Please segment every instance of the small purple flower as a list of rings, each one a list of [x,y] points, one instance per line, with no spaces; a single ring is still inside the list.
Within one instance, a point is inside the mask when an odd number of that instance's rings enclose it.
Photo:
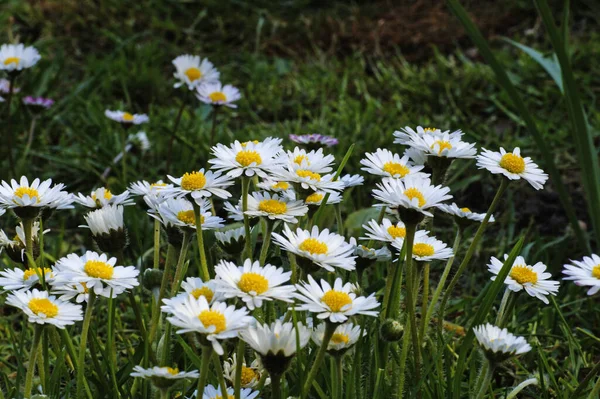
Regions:
[[[289,139],[296,143],[305,145],[310,146],[318,145],[330,147],[338,144],[338,139],[333,137],[319,134],[314,134],[300,135],[290,134]]]
[[[2,78],[1,80],[0,78],[0,93],[8,94],[9,93],[10,81],[7,79]],[[13,88],[13,93],[18,93],[20,90],[20,88],[14,87]]]
[[[23,103],[26,105],[34,106],[38,106],[47,109],[51,107],[54,103],[54,100],[48,98],[38,97],[27,96],[23,98]]]

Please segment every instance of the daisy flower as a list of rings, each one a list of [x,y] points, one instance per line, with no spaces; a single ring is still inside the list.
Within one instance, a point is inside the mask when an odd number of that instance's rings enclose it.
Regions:
[[[383,218],[380,225],[375,219],[371,219],[367,224],[362,226],[366,231],[366,237],[361,237],[362,240],[371,240],[388,243],[393,243],[397,238],[404,239],[406,235],[406,229],[404,224],[401,220],[394,224],[387,218]]]
[[[247,206],[248,210],[244,213],[251,217],[265,217],[271,220],[281,220],[287,223],[298,223],[297,217],[301,217],[307,214],[309,208],[301,201],[296,201],[285,197],[281,197],[276,194],[272,195],[268,193],[254,192],[248,196]]]
[[[346,323],[337,326],[328,344],[327,349],[330,352],[344,352],[354,346],[360,337],[361,331],[361,326],[350,323]],[[313,331],[311,337],[314,343],[319,346],[322,345],[325,332],[326,323],[320,323]]]
[[[397,179],[404,178],[410,175],[412,176],[416,174],[424,168],[422,165],[414,166],[409,162],[409,157],[406,155],[401,158],[398,154],[393,153],[386,149],[378,149],[373,153],[365,153],[366,158],[361,160],[360,162],[364,167],[361,169],[371,174],[381,176]],[[426,177],[426,174],[420,173],[420,177]]]
[[[216,282],[214,279],[204,282],[201,278],[195,277],[188,277],[181,285],[183,292],[177,296],[181,299],[191,295],[194,299],[198,299],[202,295],[210,305],[217,301],[221,301],[224,297],[218,289]],[[175,306],[178,301],[173,301],[169,299],[163,299],[164,303],[167,305]]]
[[[0,48],[0,69],[10,73],[19,71],[30,68],[36,64],[41,58],[41,56],[35,47],[27,46],[27,47],[22,44],[3,44]]]
[[[317,191],[310,194],[304,199],[304,203],[309,206],[320,206],[324,199],[327,194],[329,194],[327,201],[327,205],[336,204],[341,203],[343,199],[339,192],[333,192],[327,193],[323,191]]]
[[[429,262],[433,260],[446,260],[454,255],[452,249],[450,248],[444,243],[434,237],[431,237],[426,234],[421,234],[419,235],[415,234],[414,244],[413,245],[412,258],[421,262]],[[392,246],[399,252],[401,252],[404,242],[403,238],[392,241]]]
[[[411,161],[413,165],[423,165],[427,162],[427,158],[424,152],[412,147],[409,147],[404,150],[403,156],[407,156],[410,161]]]
[[[322,174],[333,171],[331,166],[335,160],[334,156],[330,154],[324,156],[322,147],[317,150],[309,151],[295,147],[293,151],[288,151],[282,154],[281,157],[282,163],[296,165],[302,169],[308,170]]]
[[[474,144],[462,141],[461,136],[454,133],[442,132],[444,133],[430,133],[426,132],[422,134],[416,133],[410,133],[408,142],[405,144],[423,152],[428,157],[463,158],[467,159],[476,157],[477,151]]]
[[[289,322],[285,323],[278,319],[273,324],[260,324],[252,325],[240,332],[240,338],[262,357],[263,365],[270,371],[269,366],[276,362],[277,358],[283,357],[289,360],[296,354],[297,347],[301,349],[305,347],[310,339],[311,333],[310,329],[301,323],[297,323],[297,332],[294,323]],[[298,332],[299,341],[296,340]]]
[[[405,145],[410,145],[413,135],[423,135],[427,133],[437,135],[443,134],[440,129],[433,127],[425,127],[417,126],[415,130],[408,126],[405,127],[400,129],[400,130],[393,133],[394,138],[394,143]]]
[[[441,204],[437,207],[444,212],[459,218],[477,222],[481,222],[484,220],[486,213],[477,213],[466,207],[460,208],[458,206],[455,202],[450,205],[446,204]],[[495,220],[492,214],[488,222],[494,222]]]
[[[259,359],[255,359],[248,367],[242,358],[241,385],[242,388],[256,388],[260,381],[263,370],[262,369],[262,365]],[[229,361],[225,361],[223,366],[225,379],[229,381],[233,386],[235,381],[237,362],[238,361],[235,352]],[[271,380],[267,377],[264,385],[268,385]]]
[[[15,228],[16,233],[13,239],[9,239],[4,231],[0,230],[0,250],[4,248],[11,259],[15,262],[27,265],[27,260],[25,256],[26,244],[26,240],[23,223],[22,222]],[[32,238],[34,245],[34,257],[37,257],[40,229],[40,225],[38,221],[35,221],[32,226]],[[50,231],[48,229],[42,232],[45,234]]]
[[[263,301],[279,300],[290,303],[293,302],[292,295],[295,291],[294,287],[290,285],[282,285],[290,281],[291,272],[286,272],[282,269],[269,264],[261,266],[258,260],[253,262],[249,259],[246,259],[243,265],[238,267],[233,263],[222,260],[215,268],[216,279],[215,282],[218,287],[219,292],[223,294],[226,298],[240,298],[250,310],[262,307]]]
[[[251,177],[257,175],[265,179],[271,170],[279,166],[282,161],[277,157],[282,149],[280,139],[267,138],[266,140],[256,143],[252,141],[242,143],[237,140],[229,146],[218,144],[212,148],[212,153],[216,158],[210,159],[208,162],[213,165],[212,168],[220,172],[227,172],[227,175],[235,178],[243,175]]]
[[[190,195],[198,203],[203,198],[209,197],[212,195],[225,199],[231,197],[230,193],[223,188],[230,186],[235,182],[229,176],[225,175],[222,176],[220,172],[205,171],[203,168],[198,171],[194,171],[186,173],[180,178],[169,176],[167,177],[176,185],[172,189],[166,188],[164,190],[165,195],[177,196]]]
[[[278,193],[285,193],[288,191],[292,191],[293,187],[287,182],[274,180],[270,178],[266,178],[257,185],[257,187],[263,190]]]
[[[354,175],[347,174],[340,177],[339,180],[340,181],[344,184],[344,188],[348,188],[356,186],[363,185],[364,183],[364,177],[358,174]]]
[[[592,287],[588,290],[587,295],[595,295],[600,289],[600,258],[597,254],[592,254],[591,257],[586,256],[582,260],[578,261],[571,260],[572,264],[565,264],[563,272],[567,277],[562,278],[565,280],[573,280],[577,286],[587,286]]]
[[[222,83],[217,81],[218,82],[205,83],[197,87],[197,91],[196,96],[201,102],[215,106],[225,106],[231,108],[237,108],[237,105],[233,103],[237,101],[241,98],[240,90],[230,84],[223,86]]]
[[[201,57],[186,54],[176,57],[172,62],[176,70],[173,76],[178,80],[174,85],[175,89],[187,84],[188,90],[195,90],[199,85],[210,82],[218,82],[220,74],[211,62],[207,59],[201,59]]]
[[[52,268],[42,268],[38,267],[24,270],[18,268],[12,269],[6,269],[0,272],[0,285],[6,291],[26,290],[30,289],[39,282],[39,277],[44,273],[46,283],[51,282],[54,276]]]
[[[245,229],[243,225],[242,227],[231,229],[221,232],[219,231],[215,232],[215,237],[219,246],[226,252],[233,255],[241,253],[244,247],[245,241]]]
[[[81,306],[60,300],[54,296],[50,296],[47,291],[41,291],[34,289],[30,291],[16,291],[8,295],[6,300],[6,304],[16,307],[22,310],[28,318],[29,323],[46,324],[51,324],[61,329],[83,319]]]
[[[211,385],[207,385],[204,389],[202,396],[202,399],[222,399],[221,393],[221,389],[219,387],[215,387]],[[255,399],[261,393],[258,391],[253,391],[249,388],[245,388],[240,390],[240,399]],[[234,392],[233,388],[229,387],[227,391],[229,398],[234,398]],[[195,397],[198,397],[196,390],[195,392]]]
[[[1,182],[0,191],[0,207],[5,208],[12,209],[16,212],[25,212],[29,209],[36,208],[40,211],[42,208],[61,209],[73,209],[71,195],[63,190],[64,184],[57,184],[51,187],[52,183],[51,178],[41,182],[37,177],[30,183],[26,176],[22,176],[19,181],[11,180],[10,185],[4,181]],[[28,208],[20,210],[16,208]]]
[[[157,388],[165,389],[170,387],[180,380],[187,379],[195,379],[199,378],[199,374],[197,370],[185,372],[186,371],[181,371],[177,368],[165,367],[154,367],[145,369],[141,366],[135,366],[132,373],[130,375],[133,377],[139,377],[145,379],[150,379]]]
[[[147,151],[151,148],[151,144],[146,132],[142,131],[136,132],[138,133],[128,135],[127,139],[129,143],[128,145],[132,145],[143,152]]]
[[[291,163],[286,166],[271,171],[275,179],[297,184],[303,189],[307,190],[331,192],[340,191],[344,189],[344,183],[338,180],[334,182],[334,174],[323,175],[308,169],[304,169],[299,164]]]
[[[64,301],[70,301],[74,298],[76,303],[88,302],[89,298],[89,290],[86,283],[72,283],[61,281],[63,282],[57,283],[54,279],[49,282],[52,286],[51,294],[60,295],[59,298]],[[109,297],[110,295],[110,289],[105,289],[102,294],[102,296]]]
[[[305,310],[313,313],[317,313],[317,318],[322,319],[327,319],[333,323],[343,323],[350,317],[354,315],[361,314],[369,316],[377,316],[379,312],[374,310],[380,305],[375,298],[374,293],[366,297],[356,295],[354,285],[349,283],[343,284],[341,278],[337,278],[334,283],[333,287],[326,281],[322,279],[319,285],[310,274],[307,281],[296,285],[298,292],[295,297],[304,303],[297,308],[300,310]]]
[[[112,233],[123,232],[124,227],[123,216],[123,205],[108,205],[104,207],[90,212],[84,215],[87,225],[78,226],[80,227],[89,228],[94,236],[111,235]]]
[[[27,96],[22,99],[23,104],[30,106],[38,107],[46,109],[49,109],[54,104],[54,100],[47,98],[41,97],[37,97]]]
[[[344,237],[334,233],[330,233],[327,228],[320,232],[318,226],[313,226],[311,231],[305,230],[298,228],[295,233],[285,224],[283,234],[272,233],[275,242],[286,251],[293,253],[312,262],[330,272],[334,272],[336,267],[346,270],[354,270],[355,266],[355,258],[352,254],[354,249],[352,245],[346,243]]]
[[[192,295],[188,295],[183,301],[175,306],[169,306],[167,301],[163,300],[167,306],[161,306],[162,311],[171,315],[166,319],[175,327],[179,328],[177,332],[179,334],[190,332],[195,332],[201,335],[212,344],[212,346],[216,353],[221,356],[224,352],[219,340],[227,339],[236,337],[239,333],[247,328],[254,321],[253,317],[249,316],[246,308],[237,309],[232,305],[229,306],[222,302],[214,302],[211,306],[203,295],[199,296],[197,300]]]
[[[107,109],[105,112],[105,116],[110,119],[114,121],[129,125],[132,124],[138,125],[149,122],[149,117],[145,114],[132,114],[128,112],[120,111],[121,110],[112,111]]]
[[[494,174],[501,174],[511,180],[515,180],[524,179],[532,185],[537,190],[542,189],[549,176],[541,170],[538,165],[533,162],[530,157],[522,157],[518,147],[511,152],[507,152],[501,147],[499,152],[489,151],[484,148],[482,153],[477,156],[477,166],[480,170],[484,168]]]
[[[224,208],[228,213],[228,218],[237,222],[243,220],[244,218],[242,210],[243,205],[241,197],[238,203],[239,204],[234,205],[229,202],[225,202],[224,204]]]
[[[193,204],[185,198],[169,198],[160,204],[158,208],[158,215],[154,217],[166,225],[171,225],[192,231],[196,231],[196,219]],[[210,208],[210,204],[207,200],[203,200],[200,209],[201,226],[203,231],[216,229],[224,226],[224,219],[216,216],[212,216],[212,213],[206,210]]]
[[[95,208],[101,208],[108,205],[122,205],[126,206],[135,204],[134,200],[130,198],[130,193],[126,189],[122,194],[114,195],[108,188],[101,187],[91,192],[89,196],[86,196],[81,193],[73,197],[74,201],[86,207],[94,209]]]
[[[350,237],[350,243],[354,248],[353,254],[357,256],[357,261],[366,260],[368,261],[379,262],[387,261],[391,259],[391,254],[388,248],[384,246],[384,247],[377,249],[367,247],[363,245],[359,245],[354,237]]]
[[[319,134],[310,134],[302,135],[290,134],[289,139],[295,143],[305,145],[309,147],[313,147],[313,146],[318,148],[322,146],[329,147],[337,145],[339,141],[335,137]]]
[[[115,266],[117,259],[113,257],[109,259],[106,254],[99,254],[88,250],[82,257],[75,254],[70,254],[58,260],[55,266],[60,272],[56,277],[56,283],[85,283],[88,289],[93,291],[96,295],[106,296],[110,296],[111,289],[114,297],[140,284],[137,279],[139,272],[134,266]]]
[[[517,292],[524,289],[530,296],[535,297],[539,299],[546,304],[550,303],[545,296],[557,294],[559,287],[559,281],[549,280],[551,274],[545,272],[547,267],[543,263],[539,262],[532,266],[528,265],[522,256],[518,256],[515,260],[507,277],[504,282],[511,291]],[[494,257],[492,257],[488,265],[488,271],[495,275],[490,278],[493,282],[502,268],[504,262]],[[504,254],[504,260],[508,258],[508,254]]]
[[[165,183],[161,179],[153,183],[143,180],[141,180],[130,184],[128,191],[133,195],[143,196],[148,195],[157,195],[161,190],[166,189],[172,189],[174,185]]]
[[[402,180],[385,178],[381,183],[376,184],[377,188],[373,190],[373,196],[378,200],[382,201],[383,205],[394,208],[399,207],[420,212],[426,216],[434,216],[428,209],[436,207],[443,201],[453,197],[449,195],[450,189],[447,187],[432,185],[430,179],[410,176]]]
[[[522,354],[530,351],[532,348],[523,337],[512,335],[505,327],[503,329],[488,323],[487,324],[477,326],[473,328],[474,333],[477,340],[483,349],[487,356],[500,360],[504,360],[512,356]]]

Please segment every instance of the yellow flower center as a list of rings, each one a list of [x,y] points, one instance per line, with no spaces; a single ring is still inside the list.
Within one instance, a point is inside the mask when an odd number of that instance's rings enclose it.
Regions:
[[[500,161],[499,165],[506,170],[512,173],[518,174],[523,172],[525,169],[525,163],[524,159],[520,156],[512,153],[508,153],[503,155]]]
[[[185,74],[191,82],[193,82],[201,78],[202,77],[202,73],[198,68],[192,67],[190,68],[188,68],[185,72]]]
[[[20,58],[18,57],[7,57],[4,62],[4,65],[14,64],[18,64],[20,60]]]
[[[312,254],[326,254],[328,250],[328,246],[325,243],[314,238],[308,238],[302,242],[299,246],[300,250],[308,252]]]
[[[14,195],[20,198],[22,198],[26,195],[28,195],[30,199],[35,198],[33,197],[37,198],[37,202],[39,202],[39,194],[37,190],[33,188],[21,186],[22,187],[18,187],[14,192]]]
[[[34,298],[29,301],[28,306],[31,311],[37,315],[44,314],[48,318],[53,318],[57,316],[59,312],[59,307],[46,298]]]
[[[307,170],[299,169],[301,170],[297,170],[296,173],[299,177],[305,178],[307,177],[313,180],[320,181],[321,179],[321,175],[317,173]]]
[[[427,127],[423,129],[424,132],[429,133],[435,132],[437,129],[438,128],[431,127]]]
[[[434,248],[432,245],[424,243],[418,243],[413,245],[413,255],[420,257],[431,256],[435,254]]]
[[[420,207],[424,206],[426,202],[424,197],[420,190],[416,188],[409,188],[404,191],[404,195],[408,197],[411,201],[415,198],[419,199],[418,200],[418,206]]]
[[[331,290],[322,295],[321,302],[322,302],[329,307],[331,311],[336,312],[340,311],[345,307],[352,304],[352,299],[347,293],[333,290]]]
[[[324,197],[324,195],[319,193],[313,193],[306,198],[305,202],[308,203],[317,203],[323,199]]]
[[[279,182],[272,185],[273,190],[274,189],[287,190],[289,189],[289,184],[286,182]]]
[[[192,296],[196,299],[203,295],[209,304],[212,300],[214,296],[214,292],[209,288],[206,286],[202,286],[204,287],[194,289],[191,293]]]
[[[447,150],[452,149],[452,146],[450,142],[442,140],[437,140],[431,147],[432,150],[434,148],[436,144],[439,146],[438,153],[439,156],[444,150],[449,149]]]
[[[268,199],[259,201],[258,210],[271,214],[285,214],[287,210],[287,206],[285,202],[274,199]]]
[[[223,102],[227,101],[227,99],[226,95],[222,92],[212,92],[214,93],[210,93],[209,96],[210,100],[214,103],[219,102]]]
[[[218,393],[214,399],[223,399],[223,397],[219,394]],[[234,395],[228,395],[228,398],[226,399],[234,399]]]
[[[469,213],[473,212],[467,207],[464,207],[459,209],[461,210],[461,211],[465,213]]]
[[[31,269],[25,270],[23,276],[23,280],[26,281],[30,278],[34,276],[38,276],[38,272],[40,276],[43,273],[45,274],[53,272],[51,268],[43,268],[42,272],[42,268],[37,268],[35,269]]]
[[[522,285],[528,283],[535,284],[538,280],[538,276],[536,272],[526,266],[522,265],[516,265],[518,266],[513,266],[510,273],[510,277]]]
[[[409,172],[409,168],[399,163],[393,162],[386,162],[383,166],[383,170],[388,173],[393,177],[405,177]]]
[[[309,165],[310,165],[309,159],[307,155],[299,155],[295,157],[294,162],[295,163],[299,165],[301,165],[303,161],[306,161],[306,164]]]
[[[104,195],[103,196],[105,200],[110,200],[113,196],[113,195],[109,189],[105,189],[104,191]],[[91,196],[94,201],[98,200],[97,199],[97,196],[95,192],[93,192]]]
[[[191,225],[195,225],[195,214],[193,210],[185,210],[187,211],[182,211],[178,212],[177,217],[178,220],[186,224]],[[202,214],[200,218],[201,220],[201,224],[203,224],[205,220],[204,216]]]
[[[102,279],[106,280],[110,280],[113,276],[114,268],[109,264],[101,261],[95,260],[90,260],[85,263],[84,268],[85,273],[90,277]]]
[[[226,318],[221,312],[213,310],[203,310],[197,318],[201,321],[205,328],[209,328],[210,326],[214,326],[215,328],[214,334],[218,334],[226,329]]]
[[[251,150],[244,150],[239,152],[236,156],[235,160],[244,167],[247,167],[252,164],[260,165],[262,163],[262,159],[260,155],[257,151]]]
[[[156,189],[163,187],[167,186],[166,185],[166,183],[162,183],[156,182],[157,183],[153,183],[149,186],[152,188],[158,188]]]
[[[403,227],[393,226],[389,226],[391,227],[388,227],[387,231],[394,239],[399,238],[404,238],[406,235],[406,229]]]
[[[195,171],[190,173],[185,173],[182,177],[181,182],[181,186],[184,190],[191,191],[202,189],[206,183],[206,178],[204,173]]]
[[[177,375],[179,373],[179,369],[175,367],[176,368],[166,367],[167,372],[172,375]]]
[[[255,145],[259,143],[259,141],[257,140],[252,140],[250,141],[249,141],[241,143],[241,146],[244,148],[250,143],[256,144]]]
[[[265,292],[269,289],[269,281],[263,276],[257,273],[250,272],[242,274],[239,283],[238,281],[238,286],[243,292],[247,293],[254,292],[259,295]]]
[[[336,344],[348,344],[349,340],[349,336],[347,334],[339,333],[335,333],[332,335],[331,342],[331,343]]]
[[[129,122],[133,121],[134,117],[131,113],[125,112],[124,112],[122,116],[122,119],[125,121]]]
[[[244,366],[242,366],[241,377],[241,384],[242,386],[246,386],[259,379],[258,373],[254,370],[251,368]]]

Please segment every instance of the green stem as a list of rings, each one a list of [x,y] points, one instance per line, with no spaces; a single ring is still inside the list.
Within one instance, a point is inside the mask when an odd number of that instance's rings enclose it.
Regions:
[[[241,381],[244,358],[245,342],[241,339],[239,339],[236,351],[236,365],[234,387],[235,399],[240,399],[241,395]]]
[[[509,301],[511,290],[507,287],[502,297],[500,306],[495,323],[497,327],[502,327],[501,325],[501,321],[503,320],[505,312],[506,312]]]
[[[288,257],[290,264],[290,268],[292,273],[291,276],[291,283],[293,284],[297,284],[299,280],[298,271],[298,267],[295,255],[290,252],[288,252]]]
[[[169,389],[161,389],[159,390],[160,394],[160,398],[163,399],[169,399]]]
[[[201,264],[201,268],[202,280],[206,282],[206,281],[210,280],[210,275],[208,269],[207,261],[204,243],[202,228],[202,218],[200,206],[193,200],[193,207],[195,216],[196,232],[197,241]]]
[[[34,330],[34,334],[30,354],[27,373],[26,375],[24,391],[24,397],[29,398],[31,394],[33,383],[33,377],[35,369],[36,359],[37,355],[43,328],[43,325],[36,325]]]
[[[423,289],[422,300],[421,321],[420,338],[420,342],[421,348],[425,339],[426,327],[428,320],[426,317],[428,305],[429,291],[429,282],[430,266],[429,262],[424,264],[423,273]]]
[[[253,249],[251,243],[250,224],[248,215],[245,213],[248,209],[248,200],[250,181],[250,177],[242,176],[242,208],[244,224],[245,232],[245,246],[242,257],[252,259],[253,253]]]
[[[340,204],[336,204],[335,206],[334,204],[336,220],[339,235],[344,236],[344,225],[342,217],[341,207]]]
[[[320,346],[313,364],[311,369],[306,379],[302,392],[301,398],[303,399],[307,397],[311,387],[314,379],[323,362],[327,349],[329,343],[336,329],[337,325],[327,320],[323,338],[322,342]]]
[[[389,305],[390,300],[392,293],[392,285],[394,284],[396,277],[396,273],[400,267],[400,258],[396,264],[396,268],[394,268],[393,260],[390,260],[388,268],[388,272],[386,278],[386,284],[383,297],[382,304],[382,308],[380,316],[381,321],[384,321],[387,317],[387,312]],[[359,280],[358,283],[360,284],[363,282]]]
[[[397,391],[399,394],[401,398],[403,393],[406,377],[406,362],[408,354],[408,349],[410,345],[410,334],[405,329],[402,342],[402,346],[399,364],[398,369],[399,379]],[[406,324],[411,324],[409,319],[407,316],[406,320]]]
[[[173,297],[176,295],[179,290],[180,286],[183,276],[183,268],[185,261],[188,249],[189,243],[189,235],[186,231],[183,234],[183,239],[178,261],[177,264],[173,284],[171,290],[170,296]]]
[[[95,294],[93,290],[90,290],[85,314],[83,322],[81,338],[80,339],[80,345],[78,357],[77,368],[77,399],[81,399],[84,395],[85,367],[85,357],[87,346],[88,335],[95,299]]]
[[[336,374],[336,378],[335,378],[337,386],[337,399],[342,399],[343,397],[343,357],[342,355],[336,355],[335,357],[334,355],[335,362]]]
[[[153,266],[154,269],[159,269],[160,246],[160,221],[156,219],[154,222],[154,237]]]
[[[154,312],[152,316],[151,325],[149,336],[149,342],[152,343],[153,342],[157,332],[160,320],[161,312],[160,307],[163,299],[165,295],[167,286],[169,281],[169,277],[171,272],[171,258],[168,253],[165,263],[164,271],[158,296],[157,300],[157,304],[154,308]],[[171,246],[169,246],[169,251],[172,251]]]
[[[219,385],[221,390],[221,395],[224,399],[229,397],[227,390],[227,385],[225,381],[223,369],[221,364],[221,360],[219,356],[213,351],[213,361],[216,371],[217,376],[219,381]]]
[[[212,345],[206,346],[202,345],[202,351],[201,360],[202,364],[200,374],[198,381],[197,390],[197,396],[198,398],[202,397],[203,392],[206,385],[207,379],[210,363],[210,361],[213,351]]]
[[[127,184],[127,165],[126,161],[127,149],[126,150],[127,142],[127,129],[123,127],[122,132],[123,137],[122,142],[122,154],[123,154],[121,159],[123,184],[126,186]]]
[[[270,375],[271,379],[271,390],[272,394],[271,395],[272,399],[280,399],[282,398],[281,385],[282,374],[272,374]]]
[[[488,389],[493,374],[494,368],[487,360],[481,371],[479,376],[477,385],[479,388],[476,394],[475,399],[483,399]]]
[[[266,220],[266,227],[263,236],[263,241],[262,245],[259,259],[260,265],[264,265],[267,257],[271,239],[271,235],[273,228],[273,222],[269,220]]]

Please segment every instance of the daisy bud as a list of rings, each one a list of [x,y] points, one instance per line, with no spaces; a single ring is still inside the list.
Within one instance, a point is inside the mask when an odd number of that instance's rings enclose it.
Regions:
[[[79,227],[88,227],[91,231],[95,241],[101,251],[107,253],[113,253],[121,251],[127,246],[127,235],[123,220],[123,206],[106,205],[107,206],[91,212],[84,216],[87,224]]]
[[[160,289],[164,272],[158,269],[145,269],[144,274],[143,283],[144,287],[152,291],[156,289]]]
[[[215,232],[215,237],[220,248],[228,254],[234,256],[239,254],[243,251],[245,244],[245,231],[244,226],[236,229],[232,229],[222,232]]]
[[[396,342],[402,339],[404,331],[404,327],[399,321],[392,319],[386,319],[382,324],[380,328],[380,336],[384,341],[389,342]]]

